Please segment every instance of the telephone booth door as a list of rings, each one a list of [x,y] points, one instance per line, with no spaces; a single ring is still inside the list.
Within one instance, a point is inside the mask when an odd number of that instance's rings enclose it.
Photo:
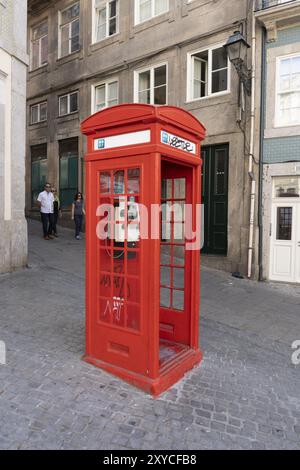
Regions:
[[[192,168],[180,165],[172,164],[163,160],[162,163],[162,189],[161,200],[163,209],[162,228],[161,251],[160,278],[160,337],[167,340],[189,346],[191,341],[190,334],[190,303],[191,294],[190,289],[191,285],[190,252],[186,251],[185,230],[185,204],[191,204],[192,198]]]
[[[92,237],[90,241],[94,249],[95,258],[91,266],[93,280],[90,294],[92,301],[90,305],[94,312],[88,323],[90,343],[88,347],[93,357],[98,357],[106,363],[141,374],[148,375],[150,367],[148,363],[149,353],[145,346],[148,342],[149,329],[144,325],[144,320],[147,316],[147,304],[144,300],[146,293],[147,285],[143,279],[142,270],[145,265],[145,254],[144,245],[147,241],[141,240],[140,233],[141,214],[138,205],[145,196],[145,175],[151,173],[149,158],[128,157],[123,159],[98,161],[93,164],[93,170],[89,176],[92,180],[88,183],[92,189],[90,198],[92,202],[91,209],[92,214],[97,214],[98,218],[90,218],[92,225],[89,230]]]

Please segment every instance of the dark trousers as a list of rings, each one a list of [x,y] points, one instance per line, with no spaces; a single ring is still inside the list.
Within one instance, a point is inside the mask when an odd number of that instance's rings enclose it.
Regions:
[[[53,232],[56,236],[57,232],[57,225],[58,217],[59,213],[58,212],[54,212],[53,217],[53,225],[52,230],[53,228]]]
[[[44,237],[45,237],[52,234],[53,226],[53,214],[49,214],[41,213],[41,219],[43,227],[43,231]]]
[[[83,216],[81,215],[74,215],[75,229],[75,236],[79,236],[79,235],[82,230],[82,226]]]

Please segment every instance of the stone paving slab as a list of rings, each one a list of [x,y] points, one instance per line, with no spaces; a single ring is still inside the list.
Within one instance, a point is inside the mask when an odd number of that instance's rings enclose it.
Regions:
[[[5,341],[7,348],[7,364],[0,367],[0,449],[168,449],[300,449],[300,368],[291,364],[291,342],[300,338],[300,288],[295,286],[270,285],[234,279],[230,275],[205,268],[202,273],[202,298],[200,332],[204,358],[201,364],[175,386],[156,400],[110,375],[81,361],[84,350],[84,243],[73,239],[73,232],[62,228],[60,239],[47,242],[41,239],[40,225],[30,221],[30,257],[28,269],[0,277],[0,340]]]

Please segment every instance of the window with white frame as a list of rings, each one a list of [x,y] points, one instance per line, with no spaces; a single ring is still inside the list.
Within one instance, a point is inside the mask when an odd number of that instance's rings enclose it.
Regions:
[[[187,99],[190,101],[202,98],[229,91],[229,60],[226,52],[224,48],[220,46],[192,53],[188,55],[188,82]]]
[[[48,23],[49,22],[45,21],[37,26],[36,26],[31,29],[31,69],[34,70],[47,64],[48,60]]]
[[[34,124],[46,121],[47,119],[47,102],[42,102],[32,105],[30,108],[30,124]]]
[[[277,89],[276,122],[277,126],[287,126],[300,125],[300,54],[292,56],[278,59],[277,66]]]
[[[78,111],[78,91],[66,94],[59,97],[59,116],[64,116]]]
[[[141,103],[151,104],[158,105],[163,105],[167,104],[167,64],[161,64],[148,69],[135,72],[135,101]]]
[[[79,39],[79,28],[80,30],[79,22],[80,6],[79,2],[60,12],[59,13],[59,56],[63,57],[68,55],[79,50],[80,46]]]
[[[169,9],[169,0],[135,0],[135,24],[143,22],[168,11]]]
[[[92,95],[93,97],[92,109],[95,112],[99,111],[105,108],[117,105],[119,101],[118,96],[119,88],[118,84],[118,80],[111,80],[94,86]]]
[[[119,29],[119,0],[94,0],[94,42],[98,42],[117,33]]]

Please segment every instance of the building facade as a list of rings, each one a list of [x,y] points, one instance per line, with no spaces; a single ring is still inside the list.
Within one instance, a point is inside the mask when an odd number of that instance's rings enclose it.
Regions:
[[[300,0],[295,0],[258,1],[256,15],[258,23],[262,28],[262,81],[258,85],[262,91],[261,162],[261,222],[262,226],[261,235],[261,262],[262,278],[278,281],[300,283]]]
[[[28,35],[30,66],[28,77],[27,128],[27,153],[26,202],[27,214],[33,217],[38,215],[34,200],[47,179],[58,188],[62,202],[63,216],[62,222],[67,223],[70,218],[70,204],[77,189],[84,191],[84,170],[83,161],[85,142],[79,131],[80,122],[91,114],[105,107],[123,103],[134,102],[179,106],[193,113],[208,128],[203,150],[203,179],[202,192],[205,209],[205,240],[203,262],[217,268],[245,273],[247,269],[250,199],[247,152],[247,129],[249,122],[248,97],[244,98],[238,77],[227,56],[223,46],[231,34],[238,28],[247,37],[250,28],[251,4],[248,0],[83,0],[65,0],[49,1],[29,0],[29,24]],[[254,273],[257,272],[257,255],[254,251],[253,261]],[[258,233],[255,227],[255,239]]]
[[[26,77],[28,58],[26,49],[27,29],[27,2],[23,0],[0,0],[0,226],[1,230],[0,245],[0,273],[9,271],[27,265],[27,224],[25,218],[25,179],[26,105]]]

